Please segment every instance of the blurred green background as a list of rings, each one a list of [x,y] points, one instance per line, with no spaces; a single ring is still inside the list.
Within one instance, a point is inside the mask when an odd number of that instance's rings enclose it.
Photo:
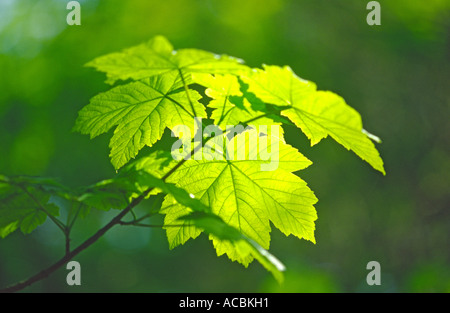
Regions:
[[[316,244],[285,236],[273,228],[271,251],[287,265],[285,284],[280,286],[256,261],[247,269],[223,256],[219,258],[205,236],[170,251],[163,230],[118,227],[76,258],[82,269],[82,286],[69,288],[64,280],[68,271],[63,268],[25,291],[60,292],[425,292],[450,292],[450,185],[450,127],[448,122],[450,99],[450,2],[445,0],[381,1],[381,26],[370,26],[366,24],[367,1],[350,0],[223,0],[105,1],[91,0],[81,1],[81,26],[67,26],[66,0],[0,0],[0,173],[7,175],[23,174],[55,177],[68,186],[81,186],[111,177],[115,172],[108,158],[108,135],[91,140],[86,136],[71,132],[77,113],[95,94],[108,89],[104,75],[82,65],[95,57],[140,43],[158,34],[164,35],[178,48],[198,48],[243,58],[251,67],[264,64],[290,65],[300,77],[317,82],[319,89],[335,91],[362,114],[365,128],[382,138],[383,143],[377,146],[385,162],[387,176],[383,177],[357,157],[328,138],[312,149],[305,136],[295,129],[287,129],[287,140],[313,161],[314,165],[299,174],[315,192],[319,200],[317,205]],[[63,254],[63,237],[49,221],[27,237],[18,232],[0,241],[0,287],[28,277],[51,264]],[[74,244],[79,243],[115,215],[115,211],[78,221],[74,230]],[[381,264],[381,286],[368,286],[366,264],[373,259]]]

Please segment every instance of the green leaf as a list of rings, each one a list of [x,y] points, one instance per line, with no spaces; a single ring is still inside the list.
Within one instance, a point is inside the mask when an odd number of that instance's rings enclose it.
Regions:
[[[187,161],[169,177],[169,182],[174,182],[179,187],[184,189],[212,209],[212,212],[220,217],[229,225],[267,249],[270,241],[270,221],[285,234],[291,234],[315,242],[314,235],[314,222],[317,217],[316,212],[313,206],[317,200],[304,181],[292,173],[307,167],[312,163],[295,149],[285,143],[281,137],[271,135],[267,148],[260,148],[260,152],[277,151],[279,155],[273,161],[277,162],[278,169],[270,171],[261,171],[261,165],[268,165],[271,160],[249,158],[257,147],[247,149],[248,143],[246,136],[257,136],[260,147],[263,135],[254,130],[248,130],[232,138],[229,144],[238,146],[234,151],[234,157],[227,160],[226,155],[232,155],[224,152],[212,155],[213,145],[218,150],[223,136],[217,137],[209,141],[202,150],[203,156],[200,160],[191,159]],[[171,248],[184,243],[190,238],[196,238],[201,232],[198,228],[187,225],[183,227],[171,227],[166,230]],[[167,196],[162,206],[161,213],[166,214],[165,224],[171,225],[181,216],[188,214],[189,210],[178,202],[171,196]],[[219,256],[225,252],[231,259],[247,265],[253,258],[247,254],[242,254],[234,247],[222,241],[212,240]],[[240,149],[245,149],[245,156],[242,160],[237,158],[237,154]]]
[[[126,164],[130,159],[134,158],[144,146],[151,146],[161,138],[166,127],[171,128],[177,125],[185,125],[189,127],[193,136],[195,132],[194,117],[206,117],[205,107],[197,101],[202,97],[195,91],[190,89],[187,94],[183,88],[183,84],[176,72],[167,75],[148,78],[141,81],[119,86],[93,97],[90,103],[81,110],[74,129],[84,134],[90,134],[91,138],[106,132],[115,127],[114,134],[110,142],[111,151],[110,155],[113,166],[117,169]]]
[[[50,194],[41,187],[37,186],[34,181],[30,184],[25,183],[30,178],[8,178],[2,175],[0,178],[0,237],[4,238],[18,228],[25,234],[32,232],[35,228],[44,223],[48,215],[59,216],[59,208],[49,202],[50,198]]]
[[[291,108],[283,110],[281,114],[287,117],[304,132],[311,141],[311,145],[315,145],[328,135],[346,148],[351,150],[377,170],[385,174],[382,160],[373,143],[369,138],[374,138],[372,134],[370,137],[362,127],[362,122],[359,113],[345,103],[341,97],[331,92],[325,91],[317,91],[314,83],[301,79],[288,67],[264,66],[264,70],[256,69],[241,78],[249,85],[249,90],[266,103],[282,106],[287,106]]]
[[[124,50],[121,52],[112,53],[95,59],[86,65],[106,73],[108,78],[107,82],[111,84],[118,80],[125,80],[129,79],[138,80],[157,75],[162,76],[166,74],[175,73],[185,79],[190,78],[184,74],[195,73],[236,73],[246,68],[240,64],[242,60],[225,55],[217,55],[206,51],[195,49],[182,49],[175,51],[169,41],[164,36],[156,36],[147,42]]]
[[[241,60],[224,55],[220,56],[206,51],[194,49],[182,49],[176,52],[170,43],[163,36],[156,36],[148,42],[125,50],[121,52],[109,54],[98,58],[87,64],[107,73],[109,84],[119,80],[133,79],[139,81],[114,88],[93,98],[90,103],[81,110],[74,129],[84,134],[90,134],[91,138],[106,132],[115,127],[114,134],[110,142],[111,151],[110,155],[113,166],[118,169],[134,158],[145,145],[151,146],[160,139],[166,127],[171,128],[177,125],[189,125],[192,136],[195,130],[193,123],[193,117],[206,118],[205,107],[197,101],[202,97],[195,91],[188,89],[188,85],[192,82],[191,73],[238,73],[248,69],[240,64]]]
[[[95,207],[105,210],[126,207],[133,198],[152,195],[161,192],[167,193],[160,212],[166,216],[164,224],[171,249],[204,232],[208,233],[219,256],[224,254],[246,266],[256,258],[280,280],[284,266],[268,252],[272,224],[286,235],[293,235],[315,243],[314,233],[317,216],[314,206],[317,199],[304,181],[292,173],[308,167],[312,163],[284,140],[281,125],[294,124],[302,130],[314,145],[329,136],[384,174],[383,162],[372,141],[380,142],[379,138],[363,129],[360,115],[335,93],[318,91],[315,84],[297,77],[289,67],[266,66],[252,71],[235,58],[194,49],[174,50],[172,45],[162,36],[157,36],[146,43],[100,57],[86,64],[106,73],[108,83],[112,84],[119,80],[132,80],[133,82],[118,86],[96,96],[80,112],[74,129],[93,138],[114,129],[110,143],[112,164],[118,170],[138,155],[143,146],[153,146],[162,136],[166,128],[173,130],[179,125],[188,125],[192,137],[201,129],[207,143],[190,159],[177,163],[166,155],[153,154],[127,165],[115,178],[90,186],[77,200],[87,207]],[[204,102],[211,99],[207,105],[212,111],[211,118],[224,134],[218,135],[208,124],[194,125],[194,118],[207,118],[206,111],[199,93],[189,88],[194,83],[206,86]],[[26,230],[42,222],[43,216],[35,212],[19,220],[13,220],[0,229],[0,234],[9,232],[20,226]],[[229,131],[228,126],[234,126],[241,123],[248,127]],[[196,137],[190,148],[198,144]]]

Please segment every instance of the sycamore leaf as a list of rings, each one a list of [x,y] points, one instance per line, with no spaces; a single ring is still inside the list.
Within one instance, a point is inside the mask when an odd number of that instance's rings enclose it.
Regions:
[[[126,164],[130,159],[135,157],[145,145],[151,146],[161,138],[166,127],[171,128],[179,124],[189,126],[192,136],[195,132],[194,117],[206,117],[205,107],[197,101],[202,97],[195,91],[190,89],[187,94],[183,87],[183,83],[177,73],[171,73],[167,75],[152,77],[136,82],[116,87],[92,98],[90,103],[81,110],[74,129],[84,134],[90,134],[91,138],[106,132],[115,127],[114,134],[110,142],[111,151],[110,155],[113,166],[117,169]]]
[[[206,51],[195,49],[182,49],[175,51],[169,41],[164,36],[156,36],[147,42],[124,50],[121,52],[112,53],[97,58],[86,65],[106,73],[108,78],[107,82],[111,84],[118,80],[124,80],[129,79],[138,80],[157,75],[162,76],[166,74],[173,73],[180,75],[182,79],[189,79],[185,74],[194,73],[235,73],[243,70],[242,60],[224,55],[217,55]]]
[[[226,147],[238,147],[231,152],[220,152],[220,140],[228,141],[225,135],[216,137],[206,143],[201,152],[204,157],[188,160],[169,177],[169,181],[184,189],[212,209],[212,213],[216,214],[228,224],[266,249],[270,246],[270,221],[286,235],[291,234],[315,242],[314,235],[316,212],[313,206],[318,200],[302,179],[291,173],[308,167],[311,162],[291,146],[287,145],[282,138],[271,135],[260,134],[255,130],[246,130],[228,142]],[[202,231],[197,228],[188,225],[181,227],[170,227],[166,229],[170,247],[174,247],[198,236]],[[165,214],[165,224],[171,225],[181,216],[188,214],[189,210],[169,195],[165,200],[160,212]],[[250,254],[243,254],[229,243],[212,239],[218,255],[226,254],[232,259],[248,265],[253,258]],[[257,135],[258,145],[250,146],[245,138]],[[260,170],[269,164],[277,168],[270,170]],[[271,158],[260,158],[269,151],[272,153]],[[259,157],[253,158],[255,149],[259,150]],[[239,158],[239,152],[245,150],[244,158]],[[264,146],[264,136],[268,143]]]
[[[331,92],[323,91],[317,91],[314,83],[302,79],[296,76],[289,67],[264,66],[264,70],[256,69],[241,78],[249,85],[249,90],[266,103],[282,106],[287,106],[291,108],[283,110],[281,114],[287,117],[298,127],[302,130],[311,141],[311,145],[315,145],[328,135],[346,148],[353,151],[377,170],[385,174],[382,160],[373,143],[369,138],[374,138],[373,134],[369,136],[362,126],[362,122],[359,113],[345,103],[341,97]]]
[[[248,69],[239,63],[243,61],[225,55],[219,56],[209,52],[195,49],[182,49],[174,52],[172,45],[163,36],[156,36],[148,42],[125,50],[121,52],[109,54],[98,58],[87,64],[105,72],[108,77],[108,82],[113,83],[119,79],[123,80],[130,79],[139,81],[114,88],[93,98],[90,103],[81,110],[74,129],[84,134],[90,134],[91,138],[108,131],[112,128],[116,127],[110,143],[111,151],[110,155],[113,166],[118,169],[134,158],[145,145],[151,146],[160,139],[166,127],[172,128],[177,125],[189,125],[192,135],[196,129],[193,123],[193,117],[206,118],[205,107],[197,101],[202,97],[195,91],[187,88],[191,81],[191,73],[237,73]]]
[[[31,178],[8,178],[4,176],[0,176],[0,237],[5,237],[19,228],[25,234],[32,232],[35,228],[44,223],[48,215],[59,216],[59,209],[53,204],[49,202],[50,198],[50,194],[41,187]]]
[[[87,206],[107,210],[111,208],[124,208],[133,198],[152,195],[161,192],[167,194],[160,211],[165,217],[164,225],[171,249],[204,232],[209,234],[218,255],[227,254],[229,258],[247,266],[255,257],[279,279],[284,266],[266,250],[270,243],[271,223],[287,236],[291,234],[315,243],[314,232],[317,215],[313,206],[318,200],[305,182],[293,173],[309,166],[311,162],[295,149],[284,142],[281,125],[294,124],[302,130],[314,145],[329,136],[384,174],[383,163],[371,139],[378,142],[379,138],[363,129],[360,115],[340,97],[330,92],[318,91],[314,83],[299,79],[289,67],[264,66],[264,70],[250,70],[235,58],[194,49],[183,49],[175,51],[165,37],[157,36],[146,43],[100,57],[87,64],[107,74],[107,82],[112,84],[119,80],[132,80],[133,82],[113,88],[92,98],[89,104],[81,110],[74,129],[93,138],[114,129],[110,143],[112,164],[118,170],[137,155],[144,146],[152,146],[160,139],[167,127],[180,136],[175,126],[188,125],[193,141],[183,142],[177,152],[190,152],[194,146],[201,147],[190,159],[177,162],[169,157],[155,154],[131,163],[114,178],[90,186],[76,200]],[[20,226],[26,230],[41,222],[44,217],[38,214],[23,216],[3,225],[0,205],[0,235],[6,234]],[[194,118],[207,118],[206,111],[199,93],[189,88],[194,82],[206,87],[205,94],[211,100],[207,105],[212,111],[211,118],[216,125],[195,125]],[[204,145],[197,146],[199,138],[207,141]],[[228,129],[240,123],[245,127]],[[203,130],[203,136],[196,136],[199,130]]]

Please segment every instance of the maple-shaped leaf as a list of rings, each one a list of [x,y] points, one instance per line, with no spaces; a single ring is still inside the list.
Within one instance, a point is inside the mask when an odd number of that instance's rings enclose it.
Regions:
[[[147,42],[124,50],[99,57],[88,63],[87,66],[94,67],[98,70],[106,73],[108,78],[107,83],[113,83],[118,80],[124,80],[129,79],[138,80],[156,75],[162,75],[174,72],[184,79],[189,79],[188,73],[236,73],[246,68],[240,64],[242,60],[225,55],[219,55],[209,52],[197,49],[185,49],[175,50],[169,41],[164,36],[156,36]]]
[[[81,109],[74,129],[84,134],[90,134],[91,138],[106,132],[115,127],[114,134],[111,139],[110,144],[111,151],[110,155],[113,166],[117,169],[126,164],[130,159],[134,158],[144,146],[151,146],[162,137],[165,128],[172,128],[177,125],[186,125],[191,129],[191,135],[195,133],[194,117],[206,117],[205,107],[197,101],[202,97],[195,91],[191,90],[186,91],[183,87],[183,82],[176,72],[167,75],[150,77],[139,81],[115,87],[92,98],[89,104]]]
[[[329,135],[347,149],[351,150],[377,170],[385,174],[382,160],[371,139],[377,138],[363,129],[360,114],[346,103],[343,98],[331,92],[325,91],[317,91],[315,84],[300,78],[288,67],[264,66],[264,70],[256,69],[241,77],[249,86],[249,91],[253,93],[264,102],[289,108],[281,111],[282,115],[287,117],[298,127],[303,131],[310,140],[313,146]]]
[[[313,193],[302,179],[292,173],[307,167],[312,163],[295,149],[284,142],[282,137],[260,133],[254,129],[239,134],[230,140],[224,135],[215,137],[206,143],[201,152],[203,157],[195,157],[187,161],[169,177],[168,181],[176,183],[178,187],[183,188],[212,209],[212,213],[216,214],[228,224],[267,249],[270,241],[270,221],[286,235],[291,234],[314,242],[314,222],[317,216],[313,206],[317,200]],[[190,226],[183,227],[170,227],[166,229],[170,247],[174,247],[198,236],[201,231],[197,228]],[[160,212],[165,214],[165,225],[174,224],[179,217],[190,213],[187,208],[168,195],[165,200]],[[212,238],[218,255],[227,254],[232,260],[236,260],[246,265],[254,258],[250,255],[242,255],[232,244]],[[235,147],[232,151],[220,149],[223,141],[227,142],[226,147]],[[250,145],[250,138],[256,136],[258,144]],[[244,150],[243,158],[238,156]],[[269,150],[272,157],[267,157]]]

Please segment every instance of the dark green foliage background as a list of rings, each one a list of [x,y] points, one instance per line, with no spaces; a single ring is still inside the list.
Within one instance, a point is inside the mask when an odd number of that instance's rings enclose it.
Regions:
[[[109,88],[103,82],[106,77],[82,65],[95,57],[140,43],[158,34],[164,35],[178,48],[196,48],[242,57],[251,67],[265,64],[290,65],[297,74],[318,84],[319,89],[331,90],[341,95],[362,115],[365,128],[383,139],[383,144],[377,146],[384,160],[387,173],[386,178],[331,140],[326,140],[311,149],[305,136],[295,129],[287,129],[287,139],[315,163],[300,174],[320,198],[316,207],[319,217],[316,223],[316,245],[274,231],[270,250],[287,265],[286,282],[282,287],[256,262],[246,269],[224,257],[217,258],[205,236],[170,252],[163,230],[118,227],[75,259],[82,264],[82,287],[68,287],[65,282],[66,269],[61,270],[25,291],[225,292],[283,291],[358,292],[450,292],[449,156],[450,6],[446,1],[381,1],[382,26],[371,27],[366,24],[366,1],[310,1],[250,0],[82,1],[82,26],[67,27],[65,1],[51,0],[39,1],[17,0],[0,3],[0,173],[7,175],[25,174],[57,177],[65,184],[72,186],[86,185],[112,176],[115,172],[108,158],[108,135],[91,140],[86,136],[71,132],[78,111],[94,95]],[[63,237],[48,220],[44,226],[27,237],[18,232],[0,242],[0,287],[25,278],[49,265],[63,254]],[[79,243],[107,221],[114,212],[79,221],[74,230],[74,244]],[[382,271],[382,286],[367,287],[365,265],[372,260],[380,261]]]

